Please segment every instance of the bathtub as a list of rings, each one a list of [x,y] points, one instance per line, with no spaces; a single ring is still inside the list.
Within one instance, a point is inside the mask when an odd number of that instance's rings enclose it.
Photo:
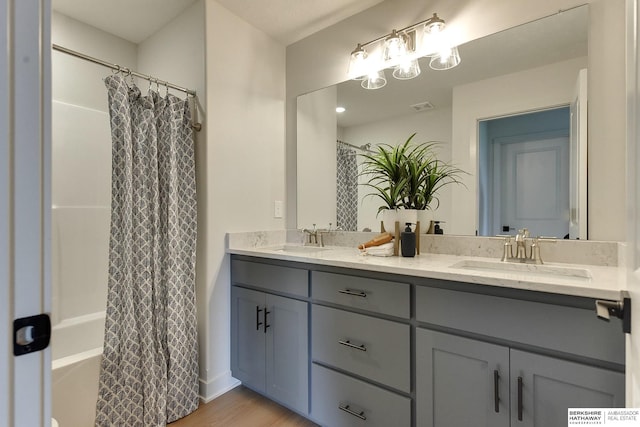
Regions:
[[[100,312],[64,320],[56,325],[52,329],[52,415],[58,422],[60,427],[89,427],[94,425],[95,410],[98,388],[99,371],[102,352],[105,312]]]

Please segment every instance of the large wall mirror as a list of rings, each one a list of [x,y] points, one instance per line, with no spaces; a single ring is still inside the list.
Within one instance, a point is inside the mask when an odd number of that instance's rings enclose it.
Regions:
[[[586,143],[578,137],[586,135],[585,96],[587,92],[588,38],[589,9],[586,5],[460,45],[459,50],[462,61],[456,68],[444,71],[430,70],[427,57],[422,59],[420,76],[411,80],[394,80],[388,71],[387,86],[376,90],[364,90],[358,81],[351,80],[297,97],[297,226],[340,227],[347,230],[380,229],[380,219],[377,215],[379,199],[364,196],[370,191],[359,184],[339,191],[349,191],[356,203],[338,208],[336,174],[354,166],[350,156],[357,160],[365,150],[374,150],[377,144],[399,144],[415,133],[419,141],[440,141],[439,157],[466,170],[465,186],[449,187],[440,193],[440,205],[432,214],[434,219],[442,221],[446,234],[489,235],[509,232],[528,225],[533,234],[586,239]],[[354,220],[347,223],[338,219],[338,209],[347,209]],[[562,226],[553,228],[546,223],[547,217],[561,218]],[[337,140],[346,143],[341,151],[337,153]],[[346,108],[343,113],[335,113],[338,106]],[[548,170],[539,167],[550,164],[556,166]]]

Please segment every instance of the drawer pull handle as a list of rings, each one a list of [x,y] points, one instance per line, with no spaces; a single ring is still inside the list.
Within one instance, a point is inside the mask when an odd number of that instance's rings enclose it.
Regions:
[[[357,412],[351,409],[349,405],[339,405],[339,409],[363,420],[367,419],[365,415],[364,416],[364,411]]]
[[[523,419],[523,381],[522,377],[518,377],[517,382],[517,395],[518,399],[517,406],[517,413],[518,421],[522,421]]]
[[[358,345],[356,345],[352,343],[348,340],[339,340],[338,343],[344,346],[362,351],[367,351],[366,346],[365,348],[364,344]]]
[[[367,296],[367,294],[365,292],[361,291],[355,291],[348,289],[344,289],[342,290],[338,290],[339,293],[366,298]]]
[[[499,379],[500,378],[498,370],[494,370],[494,409],[496,413],[499,413]]]

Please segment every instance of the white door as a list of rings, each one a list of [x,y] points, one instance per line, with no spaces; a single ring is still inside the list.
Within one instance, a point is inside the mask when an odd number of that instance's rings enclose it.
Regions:
[[[50,350],[32,352],[18,356],[14,355],[13,320],[50,312],[50,164],[50,0],[0,0],[0,426],[50,426],[50,382],[51,360]],[[44,341],[40,337],[44,329],[39,326],[35,328],[24,327],[21,340],[25,345],[22,350]]]
[[[569,142],[567,137],[555,137],[542,139],[527,136],[497,140],[494,146],[494,194],[495,212],[500,212],[494,234],[512,234],[519,229],[528,228],[533,236],[554,236],[562,239],[569,231]]]
[[[573,100],[570,107],[571,122],[570,133],[570,206],[569,229],[570,239],[587,239],[587,123],[587,69],[581,69],[578,75]]]

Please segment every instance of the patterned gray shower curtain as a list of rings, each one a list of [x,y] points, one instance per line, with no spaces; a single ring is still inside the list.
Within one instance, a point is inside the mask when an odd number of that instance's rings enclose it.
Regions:
[[[112,138],[112,200],[108,290],[104,345],[101,365],[95,425],[100,426],[163,426],[194,411],[198,405],[198,358],[195,297],[196,201],[194,149],[188,102],[170,94],[163,98],[154,91],[143,97],[136,86],[129,87],[122,75],[111,75],[104,80],[108,91]]]
[[[357,231],[357,206],[358,202],[357,179],[358,172],[357,167],[356,151],[348,145],[341,141],[337,141],[337,226],[346,231]]]

